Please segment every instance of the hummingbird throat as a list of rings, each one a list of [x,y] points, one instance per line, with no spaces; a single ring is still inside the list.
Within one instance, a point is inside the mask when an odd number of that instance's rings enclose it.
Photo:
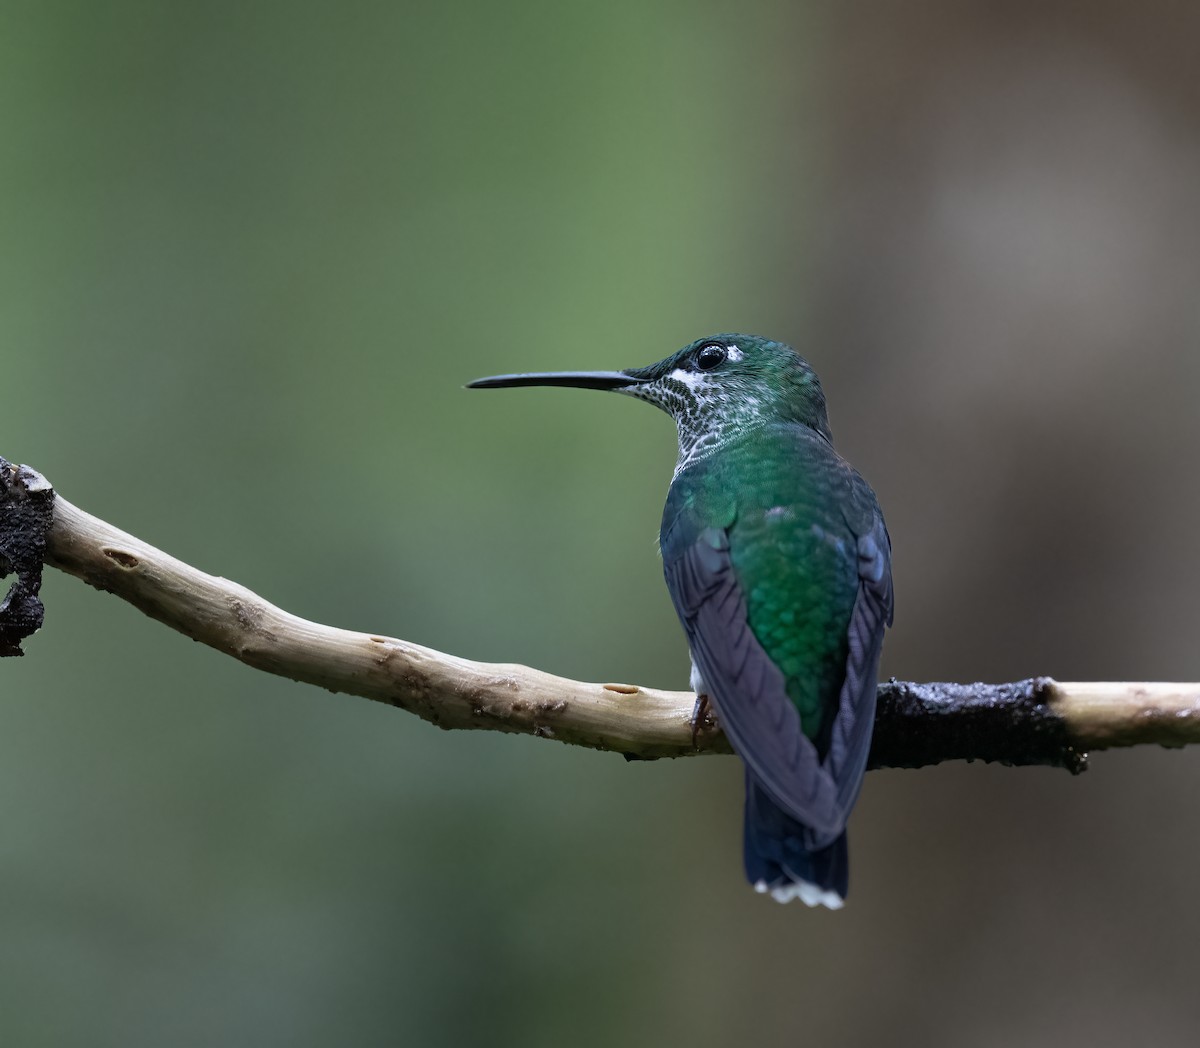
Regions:
[[[734,390],[708,376],[679,368],[653,381],[624,388],[621,392],[654,405],[672,416],[676,424],[679,446],[675,475],[691,464],[721,449],[751,429],[765,424],[769,420],[762,412],[759,398],[742,390]]]

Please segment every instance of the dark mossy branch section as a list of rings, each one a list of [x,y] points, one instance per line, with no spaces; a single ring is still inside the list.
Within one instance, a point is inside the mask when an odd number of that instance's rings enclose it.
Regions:
[[[1076,747],[1066,718],[1057,710],[1057,682],[1042,676],[1013,683],[994,684],[914,683],[891,681],[880,685],[874,740],[869,760],[871,767],[917,767],[957,758],[1015,765],[1052,765],[1077,773],[1087,769],[1087,755]]]
[[[645,759],[731,751],[719,727],[710,723],[693,733],[690,721],[695,696],[620,683],[588,683],[561,678],[521,665],[477,663],[393,638],[338,629],[290,615],[239,584],[205,573],[84,512],[60,497],[36,471],[0,460],[0,572],[17,575],[0,608],[0,650],[20,655],[20,642],[41,626],[40,573],[43,562],[123,599],[156,620],[260,670],[396,706],[445,729],[485,729],[527,734]],[[1084,770],[1087,750],[1147,744],[1176,747],[1200,741],[1200,684],[1132,683],[1065,683],[1039,677],[1011,684],[921,684],[892,681],[881,684],[870,767],[913,768],[959,759]]]
[[[16,575],[0,603],[0,656],[22,656],[21,642],[42,626],[44,609],[39,596],[46,541],[53,515],[54,490],[39,474],[25,466],[17,466],[0,457],[0,579]]]

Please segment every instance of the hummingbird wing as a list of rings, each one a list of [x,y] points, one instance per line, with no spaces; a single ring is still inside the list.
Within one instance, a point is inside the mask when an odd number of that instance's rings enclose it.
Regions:
[[[785,677],[750,630],[745,599],[733,569],[727,532],[709,527],[676,559],[665,566],[666,581],[687,634],[689,647],[730,742],[753,776],[782,809],[823,837],[835,837],[844,827],[845,818],[833,778],[823,770],[816,746],[802,731],[799,713],[787,694]]]
[[[830,774],[837,782],[839,804],[848,812],[855,802],[866,766],[875,716],[878,670],[884,632],[892,623],[894,606],[890,539],[881,514],[876,509],[871,530],[858,536],[856,552],[859,584],[847,634],[848,646],[845,673],[825,762]]]
[[[667,502],[662,542],[666,580],[696,662],[725,731],[752,776],[785,812],[810,829],[814,848],[839,836],[861,785],[873,725],[878,661],[885,623],[891,622],[890,543],[870,487],[822,440],[806,432],[785,434],[789,457],[776,456],[785,488],[792,492],[797,475],[811,472],[819,497],[788,498],[763,468],[750,477],[711,461],[702,471],[678,477]],[[811,552],[815,533],[820,553],[836,570],[839,612],[830,612],[840,641],[836,666],[814,665],[812,657],[784,673],[788,660],[780,654],[794,638],[786,630],[754,632],[747,599],[802,602],[813,599],[811,585],[794,595],[776,569],[798,544]],[[796,677],[823,673],[832,680],[825,708],[802,715],[794,693]],[[749,556],[739,556],[738,543],[770,546],[775,560],[760,566]],[[815,504],[826,508],[816,521],[806,512]],[[819,730],[814,718],[828,722]]]

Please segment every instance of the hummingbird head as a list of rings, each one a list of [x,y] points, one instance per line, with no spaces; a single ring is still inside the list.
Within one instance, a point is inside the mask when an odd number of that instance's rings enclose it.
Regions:
[[[750,426],[761,422],[784,421],[806,424],[831,441],[824,396],[817,375],[808,363],[788,345],[757,336],[726,333],[696,341],[663,360],[643,368],[627,369],[624,373],[638,381],[618,391],[656,405],[673,417],[681,433],[699,436],[708,431]]]
[[[809,364],[788,345],[757,336],[737,334],[722,334],[694,342],[666,358],[648,366],[609,372],[560,372],[493,376],[469,383],[469,388],[492,388],[533,385],[558,385],[611,390],[649,402],[670,414],[677,424],[682,463],[752,427],[771,422],[793,422],[808,426],[832,443],[824,396],[817,376]]]

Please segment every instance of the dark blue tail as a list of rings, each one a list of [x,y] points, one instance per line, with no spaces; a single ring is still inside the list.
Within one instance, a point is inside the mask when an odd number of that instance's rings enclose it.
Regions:
[[[779,808],[747,772],[746,788],[744,858],[747,877],[756,890],[771,893],[778,901],[785,902],[798,897],[811,906],[818,905],[839,908],[847,895],[848,883],[848,860],[847,837],[845,831],[831,843],[814,849],[805,846],[805,839],[811,839],[810,831]]]

